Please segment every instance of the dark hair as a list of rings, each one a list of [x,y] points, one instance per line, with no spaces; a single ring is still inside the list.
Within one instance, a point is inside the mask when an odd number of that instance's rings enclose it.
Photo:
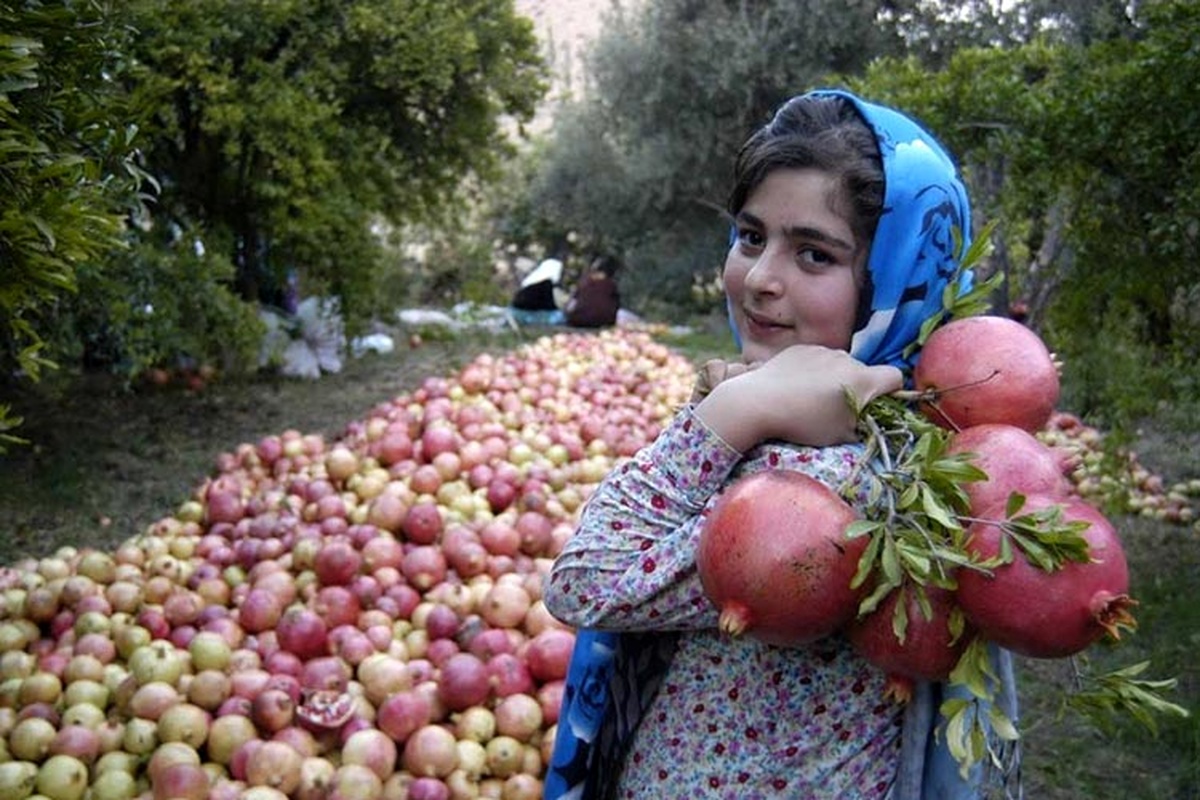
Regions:
[[[621,265],[620,261],[614,256],[608,254],[595,257],[591,265],[591,269],[602,273],[608,277],[614,277],[620,269]]]
[[[835,176],[842,189],[842,197],[848,201],[851,227],[858,241],[870,243],[883,208],[885,185],[883,166],[876,138],[851,101],[837,95],[801,95],[790,100],[777,111],[771,121],[752,134],[739,150],[734,169],[734,184],[727,201],[727,210],[733,217],[739,213],[750,195],[769,174],[780,168],[813,168]]]

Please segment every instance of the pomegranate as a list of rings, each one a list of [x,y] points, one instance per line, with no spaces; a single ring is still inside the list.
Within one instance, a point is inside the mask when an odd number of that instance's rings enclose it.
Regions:
[[[972,510],[977,513],[1006,501],[1013,491],[1027,496],[1034,494],[1066,497],[1071,491],[1071,484],[1061,471],[1058,458],[1052,450],[1027,431],[1012,425],[993,423],[973,426],[954,433],[947,448],[948,453],[974,453],[973,464],[987,474],[987,480],[966,482],[963,486]]]
[[[1114,527],[1099,511],[1080,499],[1031,495],[1018,516],[1061,505],[1063,522],[1088,522],[1088,527],[1080,533],[1089,546],[1089,561],[1067,561],[1057,570],[1046,572],[1033,564],[1014,546],[1012,562],[995,567],[990,574],[974,569],[959,569],[956,599],[967,618],[986,638],[1017,653],[1036,658],[1059,658],[1079,653],[1106,633],[1119,639],[1119,629],[1134,624],[1130,609],[1135,603],[1128,594],[1128,570],[1123,550]],[[968,528],[967,551],[982,562],[1000,555],[1005,531],[996,521],[1005,518],[1003,506],[992,509]]]
[[[286,691],[279,689],[266,689],[254,697],[251,702],[251,718],[260,729],[269,733],[273,733],[292,724],[295,714],[296,704]]]
[[[206,800],[210,790],[210,781],[208,775],[199,764],[177,762],[165,766],[157,775],[153,782],[153,800]]]
[[[575,643],[575,633],[565,630],[552,628],[543,631],[529,640],[524,652],[528,670],[532,677],[541,683],[565,678]]]
[[[354,733],[343,743],[342,764],[355,764],[367,767],[383,781],[390,777],[395,768],[398,756],[397,744],[383,731],[368,727]]]
[[[702,529],[697,552],[697,565],[704,591],[720,611],[719,628],[731,637],[746,634],[775,645],[800,645],[828,636],[853,618],[862,592],[849,587],[867,539],[846,540],[844,530],[856,517],[855,511],[830,488],[803,473],[777,470],[760,472],[738,479],[724,491],[710,511]]]
[[[520,741],[529,742],[543,727],[544,717],[541,705],[535,697],[522,693],[516,693],[507,696],[498,702],[494,712],[497,734],[514,737]]]
[[[302,607],[292,607],[283,613],[277,627],[279,645],[285,650],[296,655],[302,659],[314,658],[327,655],[329,651],[328,628],[323,618],[313,610]]]
[[[246,781],[251,786],[264,786],[276,789],[286,795],[296,790],[299,786],[303,756],[289,745],[278,741],[269,740],[261,743],[246,764]]]
[[[82,761],[72,756],[59,754],[51,756],[42,763],[37,772],[35,780],[37,793],[52,798],[68,798],[72,800],[83,797],[88,785],[88,768]]]
[[[433,709],[429,697],[411,690],[398,692],[385,699],[378,707],[377,723],[379,728],[399,743],[403,743],[416,730],[432,722]]]
[[[951,615],[954,610],[954,592],[930,584],[920,589],[909,584],[892,591],[872,612],[855,620],[848,629],[848,637],[855,650],[867,660],[887,673],[890,677],[914,680],[943,681],[948,677],[972,638],[969,630],[956,637],[951,629]],[[902,642],[895,629],[896,609],[902,598],[905,604],[906,623]],[[920,601],[919,591],[923,591],[929,607],[928,617]],[[893,685],[903,685],[903,680]]]
[[[987,423],[1007,423],[1033,433],[1046,425],[1059,398],[1060,386],[1057,368],[1047,347],[1038,335],[1020,323],[1005,317],[985,315],[958,319],[947,323],[933,332],[923,346],[913,376],[917,390],[934,392],[936,400],[921,405],[922,411],[939,426],[957,430]]]
[[[457,765],[457,755],[456,740],[453,733],[440,725],[428,724],[414,731],[407,740],[401,756],[403,767],[416,777],[444,777],[450,774]]]
[[[347,541],[335,539],[325,542],[315,555],[314,568],[317,578],[323,586],[346,585],[357,575],[362,565],[363,559],[360,553]]]
[[[440,668],[439,697],[451,711],[461,711],[470,706],[485,703],[490,693],[490,676],[485,663],[476,656],[469,653],[457,653],[450,656]]]
[[[311,690],[305,692],[303,702],[295,707],[295,714],[302,724],[313,730],[335,730],[340,728],[354,716],[355,704],[353,696],[346,691],[326,690]]]

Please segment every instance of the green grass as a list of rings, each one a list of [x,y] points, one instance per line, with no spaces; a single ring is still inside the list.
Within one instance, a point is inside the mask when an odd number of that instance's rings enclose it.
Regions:
[[[124,392],[101,377],[73,383],[44,383],[6,399],[28,422],[19,432],[34,443],[0,456],[0,565],[50,553],[62,545],[111,547],[172,512],[214,471],[217,454],[287,428],[336,438],[350,421],[362,418],[376,404],[416,388],[425,376],[447,376],[481,352],[506,352],[539,333],[535,330],[522,335],[443,337],[427,335],[422,346],[411,350],[402,336],[394,353],[349,360],[341,373],[313,381],[267,377],[214,383],[198,394],[176,389]],[[1071,681],[1068,661],[1023,662],[1020,666],[1026,797],[1038,800],[1200,800],[1200,595],[1200,537],[1192,529],[1131,517],[1116,518],[1130,560],[1140,629],[1115,648],[1088,651],[1098,672],[1150,659],[1150,678],[1178,677],[1178,687],[1166,697],[1194,712],[1187,720],[1163,719],[1158,737],[1120,716],[1111,732],[1101,732],[1071,712],[1060,716],[1059,707]],[[1161,431],[1148,424],[1134,443],[1142,464],[1172,480],[1199,477],[1200,430]],[[667,336],[667,341],[694,361],[731,354],[723,325],[713,325],[690,334]]]
[[[417,386],[424,376],[451,374],[481,351],[516,347],[522,338],[509,333],[496,337],[474,335],[448,339],[430,336],[415,350],[403,343],[392,353],[347,360],[344,370],[315,381],[268,376],[210,383],[202,392],[190,392],[176,386],[128,391],[102,375],[75,382],[48,381],[27,387],[8,401],[27,422],[16,433],[32,442],[0,456],[0,563],[11,563],[20,557],[45,555],[61,545],[109,546],[124,540],[174,510],[215,470],[217,454],[234,450],[239,444],[291,429],[337,438],[348,422],[364,417],[372,406]]]
[[[1191,711],[1190,718],[1160,717],[1157,737],[1126,716],[1114,714],[1112,730],[1102,730],[1071,711],[1060,714],[1063,697],[1073,684],[1069,661],[1023,662],[1020,670],[1028,797],[1049,800],[1084,798],[1123,800],[1195,800],[1200,797],[1200,646],[1200,605],[1196,601],[1196,579],[1200,574],[1200,542],[1189,529],[1138,518],[1120,518],[1119,523],[1131,569],[1132,593],[1139,602],[1135,612],[1140,628],[1112,647],[1095,646],[1087,651],[1092,672],[1099,674],[1147,660],[1152,664],[1144,677],[1151,679],[1176,678],[1179,684],[1163,697]]]

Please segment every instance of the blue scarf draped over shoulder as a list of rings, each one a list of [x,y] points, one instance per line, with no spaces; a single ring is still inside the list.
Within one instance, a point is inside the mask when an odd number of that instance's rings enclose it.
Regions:
[[[965,251],[971,231],[969,202],[955,164],[938,142],[916,122],[893,109],[870,103],[842,90],[820,90],[811,94],[841,96],[851,101],[877,137],[885,175],[885,201],[867,263],[867,283],[859,326],[852,338],[850,353],[866,364],[893,364],[909,374],[912,366],[904,351],[918,336],[923,321],[943,310],[943,291],[959,269],[955,230]],[[653,700],[674,653],[676,637],[661,633],[636,634],[579,629],[566,680],[554,749],[545,782],[545,800],[574,800],[611,797],[620,770],[621,759],[643,714]],[[946,737],[938,734],[940,704],[951,695],[967,696],[963,690],[943,684],[918,684],[905,712],[900,765],[892,796],[896,800],[970,800],[980,796],[983,770],[978,764],[964,779],[946,746]],[[995,647],[991,652],[996,681],[996,702],[1014,723],[1018,719],[1011,656]]]

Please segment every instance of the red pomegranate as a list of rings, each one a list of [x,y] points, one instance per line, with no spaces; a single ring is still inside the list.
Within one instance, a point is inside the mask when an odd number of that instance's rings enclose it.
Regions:
[[[873,612],[854,620],[848,630],[848,637],[856,652],[892,677],[912,680],[943,681],[948,677],[974,635],[969,625],[958,637],[952,632],[951,617],[955,608],[954,591],[931,585],[919,589],[911,584],[891,591]],[[903,597],[907,619],[903,643],[899,639],[894,626],[896,608]],[[929,616],[922,608],[918,591],[923,591],[929,605]]]
[[[1062,658],[1082,651],[1106,633],[1119,639],[1119,629],[1134,624],[1130,609],[1135,603],[1128,594],[1128,571],[1124,552],[1113,525],[1097,510],[1080,499],[1029,495],[1019,516],[1060,505],[1064,522],[1082,521],[1089,525],[1081,534],[1088,544],[1091,558],[1085,562],[1069,561],[1049,573],[1031,563],[1015,545],[1011,563],[995,567],[991,574],[967,568],[959,569],[956,599],[968,619],[986,638],[1017,653],[1036,658]],[[993,508],[968,528],[967,551],[980,560],[994,559],[1001,553],[1003,530],[995,521],[1005,517],[1003,506]]]
[[[1058,456],[1032,434],[1016,426],[994,423],[973,426],[955,433],[950,437],[947,453],[973,453],[975,457],[972,463],[988,475],[987,480],[966,482],[963,486],[973,512],[979,512],[997,505],[1002,507],[1013,491],[1027,496],[1036,494],[1063,497],[1072,493],[1071,483],[1062,473]]]
[[[975,316],[952,321],[933,331],[923,347],[913,374],[915,387],[921,392],[932,391],[937,399],[921,406],[923,413],[940,426],[957,430],[988,423],[1007,423],[1033,433],[1046,425],[1059,398],[1060,386],[1057,368],[1047,347],[1038,335],[1020,323],[1005,317]]]
[[[746,634],[775,645],[801,645],[829,635],[849,622],[856,612],[861,592],[850,587],[859,559],[867,544],[866,537],[847,541],[844,530],[857,516],[854,510],[830,488],[802,472],[763,471],[738,479],[727,488],[711,509],[702,529],[697,552],[697,567],[706,594],[720,610],[719,628],[732,636]]]

